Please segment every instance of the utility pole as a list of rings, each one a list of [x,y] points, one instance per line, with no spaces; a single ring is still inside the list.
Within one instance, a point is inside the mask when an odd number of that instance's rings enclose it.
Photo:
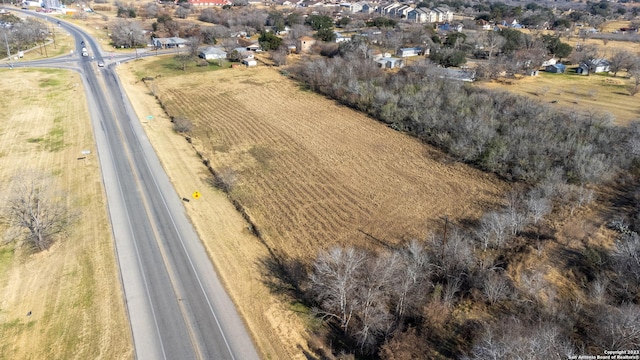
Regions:
[[[130,30],[129,35],[130,33],[131,47],[134,47],[134,43],[133,30]],[[135,47],[136,60],[138,57],[137,47]]]
[[[52,37],[54,48],[54,49],[58,48],[56,47],[55,36],[55,28],[52,24],[51,29],[52,27],[52,32],[51,30]]]
[[[448,216],[445,216],[444,219],[445,220],[443,236],[442,250],[442,254],[441,255],[443,261],[444,259],[444,255],[447,237],[447,236]]]
[[[6,46],[7,48],[7,52],[9,60],[10,68],[13,69],[13,65],[12,64],[10,50],[8,42],[6,33],[4,34]]]
[[[43,40],[42,40],[45,53],[45,55],[48,59],[48,55],[46,47],[46,39],[47,38],[43,37]]]

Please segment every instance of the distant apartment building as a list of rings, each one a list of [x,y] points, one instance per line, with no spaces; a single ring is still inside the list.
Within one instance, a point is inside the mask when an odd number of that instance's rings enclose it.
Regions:
[[[438,7],[430,9],[428,8],[417,8],[411,5],[395,2],[390,3],[384,4],[378,7],[377,12],[381,15],[404,18],[412,22],[421,23],[438,23],[451,22],[453,19],[453,12],[449,9],[445,7]]]

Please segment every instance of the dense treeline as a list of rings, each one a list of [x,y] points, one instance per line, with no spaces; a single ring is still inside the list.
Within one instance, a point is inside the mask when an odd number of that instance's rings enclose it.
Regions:
[[[0,28],[0,39],[7,41],[7,47],[3,46],[3,51],[6,55],[8,49],[14,56],[17,51],[23,51],[33,46],[40,44],[44,44],[49,34],[49,30],[48,25],[33,17],[29,17],[23,20],[11,14],[0,15],[0,23],[8,24]]]
[[[569,181],[575,183],[596,183],[607,180],[620,169],[630,166],[629,141],[639,135],[640,127],[621,128],[612,126],[609,115],[591,112],[584,114],[558,112],[547,106],[523,97],[466,86],[460,82],[441,78],[441,69],[422,63],[406,67],[396,74],[386,76],[372,61],[356,56],[354,52],[342,57],[322,58],[300,64],[291,70],[294,76],[307,84],[310,88],[367,113],[399,130],[406,131],[444,150],[460,160],[471,163],[508,179],[536,183],[545,178],[550,169],[561,169]]]
[[[299,268],[295,268],[297,277],[308,272],[308,279],[297,283],[302,299],[315,308],[314,313],[327,321],[341,337],[335,340],[335,347],[365,355],[377,355],[384,359],[452,358],[479,359],[566,359],[579,354],[599,354],[606,350],[628,350],[640,347],[640,307],[635,303],[640,295],[640,236],[626,228],[610,253],[587,249],[584,254],[566,260],[578,262],[570,269],[584,279],[583,289],[569,297],[560,295],[560,289],[547,276],[546,269],[533,267],[520,272],[515,279],[506,275],[506,268],[518,265],[511,258],[517,248],[526,247],[524,239],[516,235],[509,216],[504,226],[505,243],[493,244],[492,251],[486,251],[482,243],[482,235],[451,228],[447,234],[434,234],[421,241],[412,240],[402,247],[373,252],[351,248],[332,248],[319,254],[311,268],[301,274]],[[483,307],[494,320],[481,322],[476,312]],[[535,219],[536,213],[530,211],[520,214],[526,218]],[[454,315],[461,312],[475,315]],[[513,214],[506,208],[504,214]]]

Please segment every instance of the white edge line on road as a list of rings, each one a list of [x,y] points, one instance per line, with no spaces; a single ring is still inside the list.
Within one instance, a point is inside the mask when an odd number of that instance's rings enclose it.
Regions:
[[[158,190],[158,192],[170,218],[173,226],[178,236],[181,245],[186,255],[190,265],[195,275],[202,292],[206,300],[212,314],[229,353],[232,359],[235,360],[235,357],[231,349],[217,317],[210,301],[191,258],[187,250],[179,230],[176,224],[170,209],[157,182],[154,174],[149,164],[145,155],[143,157],[148,170],[155,185]],[[130,124],[131,129],[138,143],[140,143],[136,132],[131,123]]]
[[[148,285],[141,259],[138,246],[136,241],[127,206],[124,203],[126,202],[124,194],[122,191],[122,184],[119,176],[116,175],[120,196],[123,201],[123,209],[124,209],[129,230],[136,253],[136,256],[140,273],[142,277],[150,307],[156,331],[161,347],[163,358],[166,360],[167,358],[159,328],[158,323]],[[110,157],[114,172],[117,173],[115,161],[111,155]],[[111,154],[111,145],[107,138],[107,146],[109,150],[109,154]],[[104,92],[107,97],[109,92]],[[116,129],[117,127],[117,121],[116,123]],[[104,131],[106,135],[106,130],[104,130]]]

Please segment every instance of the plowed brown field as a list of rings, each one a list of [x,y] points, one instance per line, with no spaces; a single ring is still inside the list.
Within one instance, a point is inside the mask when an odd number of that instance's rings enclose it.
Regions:
[[[453,221],[476,218],[488,208],[497,206],[505,186],[494,177],[461,164],[440,162],[438,151],[348,108],[318,95],[300,90],[297,84],[269,68],[235,69],[174,78],[160,78],[154,81],[158,95],[172,116],[184,115],[195,123],[194,145],[209,158],[214,169],[232,169],[239,180],[231,193],[245,208],[271,249],[280,254],[308,260],[320,249],[336,244],[368,247],[398,243],[405,238],[422,237],[427,233],[440,230],[441,219],[446,215]]]

